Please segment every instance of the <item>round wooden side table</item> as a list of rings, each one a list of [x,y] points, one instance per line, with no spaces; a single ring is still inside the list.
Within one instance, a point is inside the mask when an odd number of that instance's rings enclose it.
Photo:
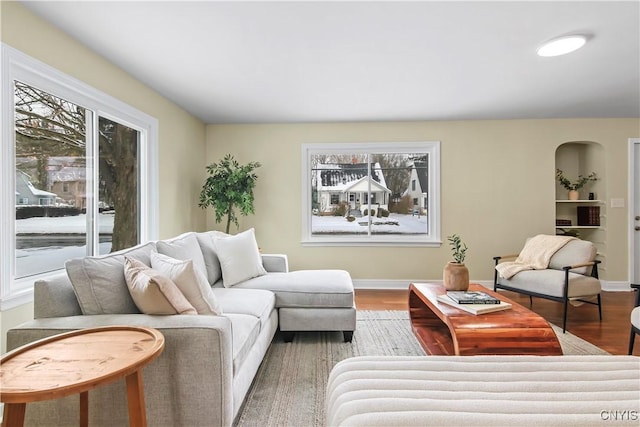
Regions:
[[[146,426],[146,416],[142,377],[142,368],[159,356],[164,348],[164,336],[156,329],[141,327],[119,326],[112,326],[79,330],[49,337],[23,346],[8,353],[0,359],[0,401],[5,403],[2,426],[23,426],[27,403],[60,398],[74,394],[80,394],[80,426],[88,426],[88,391],[125,377],[126,385],[130,426]]]

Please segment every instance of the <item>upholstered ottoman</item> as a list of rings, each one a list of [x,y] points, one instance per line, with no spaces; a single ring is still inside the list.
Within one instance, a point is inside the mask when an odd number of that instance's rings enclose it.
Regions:
[[[484,356],[358,357],[345,360],[336,364],[329,376],[326,397],[326,426],[555,426],[638,425],[640,417],[640,358],[632,356],[609,356]]]
[[[345,341],[351,341],[356,324],[356,312],[353,283],[350,274],[343,270],[300,270],[283,273],[271,273],[267,275],[254,278],[233,287],[236,288],[266,289],[276,293],[276,306],[279,312],[279,329],[285,333],[285,341],[292,341],[295,331],[343,331]]]

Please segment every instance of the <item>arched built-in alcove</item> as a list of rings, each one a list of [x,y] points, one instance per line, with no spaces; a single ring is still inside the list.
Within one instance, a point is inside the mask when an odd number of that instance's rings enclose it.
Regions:
[[[579,191],[578,200],[569,200],[568,191],[556,180],[556,233],[574,235],[582,239],[594,242],[598,250],[599,258],[603,263],[600,269],[605,270],[607,238],[606,231],[606,188],[605,148],[600,144],[592,141],[572,141],[561,144],[556,148],[555,161],[556,170],[562,170],[565,177],[574,182],[581,176],[588,176],[594,171],[598,180],[586,184]]]

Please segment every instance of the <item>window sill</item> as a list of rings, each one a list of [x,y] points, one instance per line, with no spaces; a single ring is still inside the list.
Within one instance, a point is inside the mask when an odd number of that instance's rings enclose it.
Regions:
[[[31,288],[22,290],[18,292],[8,295],[0,301],[0,313],[26,304],[32,303],[34,299],[34,291],[32,286]]]
[[[39,280],[50,278],[57,275],[65,273],[65,268],[52,271],[19,279],[15,279],[11,285],[11,287],[14,291],[4,295],[0,301],[0,311],[4,311],[26,304],[33,302],[34,298],[34,283]]]
[[[427,241],[423,240],[419,241],[395,240],[383,240],[361,239],[352,238],[346,239],[341,239],[329,238],[325,239],[319,238],[313,238],[300,241],[303,247],[386,247],[434,247],[438,248],[442,246],[442,241]]]

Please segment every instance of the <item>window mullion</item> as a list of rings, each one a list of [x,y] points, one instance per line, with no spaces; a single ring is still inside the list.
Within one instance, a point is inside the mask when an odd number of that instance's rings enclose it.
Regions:
[[[368,236],[371,237],[373,233],[372,232],[371,203],[371,183],[372,177],[371,162],[371,157],[370,153],[367,153],[366,156],[368,178],[367,181],[368,185],[367,192],[367,197],[368,213],[367,217],[368,227]]]
[[[99,136],[98,115],[92,110],[86,109],[86,154],[87,158],[86,163],[86,218],[87,232],[86,237],[87,255],[98,255],[98,243],[99,233],[97,217],[98,211],[98,189],[99,177],[96,175],[99,169],[99,160],[98,151]]]

